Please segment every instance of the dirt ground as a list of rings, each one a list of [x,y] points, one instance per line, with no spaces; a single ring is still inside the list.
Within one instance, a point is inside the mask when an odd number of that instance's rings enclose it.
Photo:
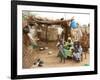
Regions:
[[[74,61],[71,59],[66,59],[65,63],[61,62],[63,63],[60,63],[60,59],[58,56],[57,58],[58,50],[56,46],[56,42],[49,42],[48,44],[46,43],[42,43],[40,44],[46,47],[48,47],[48,49],[47,50],[39,51],[39,48],[34,49],[30,46],[28,47],[26,51],[27,53],[27,55],[24,51],[23,56],[23,68],[34,68],[34,63],[37,58],[39,58],[44,62],[43,67],[65,67],[72,66],[70,67],[75,66],[86,66],[84,65],[89,64],[90,57],[89,54],[91,53],[87,53],[87,57],[86,60],[84,54],[83,57],[83,61],[79,62],[78,63]],[[50,51],[53,53],[49,54],[49,52]]]

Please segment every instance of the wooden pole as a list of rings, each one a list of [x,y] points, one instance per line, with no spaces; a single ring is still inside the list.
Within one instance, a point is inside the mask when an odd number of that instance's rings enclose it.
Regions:
[[[46,25],[46,43],[48,43],[48,36],[47,34],[48,30],[48,25]]]

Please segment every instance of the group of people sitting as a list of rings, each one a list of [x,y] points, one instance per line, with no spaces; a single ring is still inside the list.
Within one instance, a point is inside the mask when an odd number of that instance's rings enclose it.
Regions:
[[[67,41],[68,42],[64,42],[64,40],[62,39],[59,40],[56,46],[57,46],[59,51],[57,56],[60,57],[61,61],[59,62],[64,62],[65,64],[65,60],[69,57],[71,57],[74,61],[79,62],[81,61],[82,55],[82,48],[79,42],[77,41],[73,42],[71,39],[71,37],[69,37]]]

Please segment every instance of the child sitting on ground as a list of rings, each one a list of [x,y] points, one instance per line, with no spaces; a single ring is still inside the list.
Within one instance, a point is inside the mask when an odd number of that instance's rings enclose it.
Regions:
[[[80,62],[82,55],[82,48],[80,44],[78,43],[80,42],[75,42],[77,43],[74,43],[73,55],[73,59],[78,62]]]
[[[64,49],[66,56],[67,57],[72,57],[72,55],[73,43],[71,37],[69,37],[67,43],[66,41],[64,45]]]

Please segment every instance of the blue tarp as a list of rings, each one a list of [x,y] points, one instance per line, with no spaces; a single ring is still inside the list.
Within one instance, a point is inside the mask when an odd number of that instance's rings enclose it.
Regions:
[[[72,20],[70,25],[72,29],[73,28],[74,29],[78,27],[78,25],[77,21],[73,20]]]

